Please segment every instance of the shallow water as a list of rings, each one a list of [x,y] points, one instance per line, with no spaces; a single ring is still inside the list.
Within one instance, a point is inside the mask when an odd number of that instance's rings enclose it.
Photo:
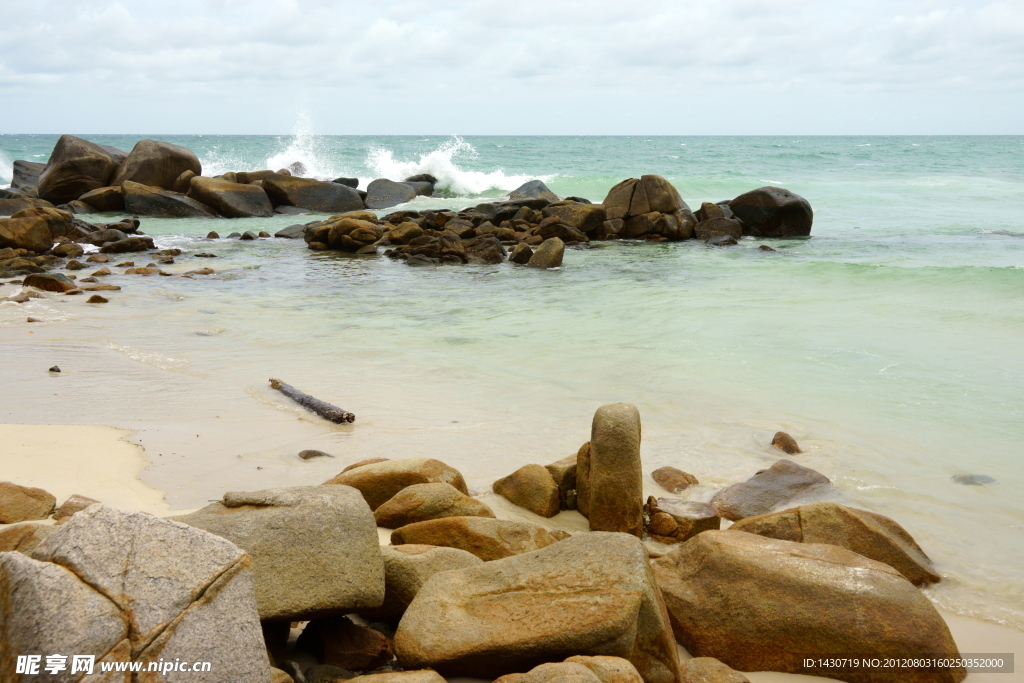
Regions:
[[[114,275],[104,280],[125,287],[105,306],[87,306],[78,297],[0,305],[0,338],[11,362],[1,364],[4,421],[105,423],[135,429],[154,463],[143,479],[165,490],[175,507],[194,507],[230,488],[319,482],[360,457],[434,455],[462,469],[476,491],[523,464],[564,458],[588,438],[590,416],[601,403],[629,400],[643,414],[645,469],[672,464],[696,475],[703,483],[691,495],[703,499],[779,459],[768,443],[777,428],[792,432],[807,452],[794,458],[832,478],[840,501],[892,516],[905,526],[934,559],[945,581],[928,593],[945,608],[1024,628],[1024,517],[1019,494],[1024,481],[1020,442],[1024,412],[1024,220],[1024,138],[427,138],[160,136],[196,150],[210,173],[304,162],[317,176],[372,176],[435,172],[448,198],[417,198],[412,207],[460,207],[503,194],[526,179],[543,176],[555,192],[600,200],[615,181],[645,173],[664,174],[694,208],[771,182],[808,197],[816,211],[810,240],[747,241],[726,250],[697,245],[604,243],[568,252],[562,269],[542,272],[510,266],[413,268],[386,259],[308,252],[300,240],[204,241],[206,231],[278,230],[297,218],[207,221],[143,219],[143,229],[164,246],[217,253],[218,259],[179,258],[169,272],[211,266],[217,274],[193,279]],[[271,375],[356,413],[355,426],[330,426],[308,417],[266,387]],[[56,136],[0,136],[4,157],[45,159]],[[294,452],[318,447],[338,455],[335,461],[298,462]],[[951,478],[965,474],[989,475],[996,483],[965,487]],[[95,136],[95,141],[131,148],[133,137]],[[66,371],[55,379],[40,371],[57,361]],[[26,314],[49,322],[25,326]],[[778,253],[756,250],[765,241]]]

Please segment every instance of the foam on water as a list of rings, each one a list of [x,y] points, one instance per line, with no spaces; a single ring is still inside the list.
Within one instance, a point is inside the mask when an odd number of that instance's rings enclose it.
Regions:
[[[12,163],[1,150],[0,152],[0,185],[5,186],[9,186],[13,178],[13,172]]]

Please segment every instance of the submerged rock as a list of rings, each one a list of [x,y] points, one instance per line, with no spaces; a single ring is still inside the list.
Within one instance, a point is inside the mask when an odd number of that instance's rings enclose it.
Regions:
[[[772,446],[788,454],[800,454],[802,451],[794,438],[786,432],[779,431],[774,436],[771,443]]]
[[[816,471],[799,465],[789,460],[782,459],[773,464],[769,469],[759,472],[745,482],[735,484],[717,493],[710,502],[724,518],[735,521],[748,517],[769,513],[776,506],[786,503],[802,494],[831,485],[829,479]]]
[[[729,202],[729,206],[734,214],[743,224],[743,234],[759,237],[781,238],[810,236],[813,219],[813,212],[808,201],[802,197],[782,188],[766,186],[743,194]]]
[[[545,240],[530,257],[527,263],[528,267],[547,269],[560,267],[564,258],[565,248],[564,242],[558,237],[552,237]]]

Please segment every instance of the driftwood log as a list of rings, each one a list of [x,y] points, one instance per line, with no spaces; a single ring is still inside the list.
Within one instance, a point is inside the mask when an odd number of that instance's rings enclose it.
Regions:
[[[349,423],[354,422],[355,418],[354,414],[339,408],[302,392],[278,379],[270,378],[269,382],[272,388],[278,390],[283,394],[309,410],[334,423]]]

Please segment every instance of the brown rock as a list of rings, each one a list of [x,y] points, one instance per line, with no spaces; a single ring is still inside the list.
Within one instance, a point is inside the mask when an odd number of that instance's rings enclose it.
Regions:
[[[53,247],[52,252],[55,255],[68,258],[76,258],[81,256],[84,254],[84,250],[80,245],[73,243],[64,243]]]
[[[779,505],[789,502],[799,495],[831,485],[828,478],[817,472],[788,460],[781,459],[769,468],[758,473],[745,482],[735,484],[717,493],[711,502],[722,517],[735,521],[750,516],[766,514]]]
[[[651,514],[648,529],[650,534],[659,536],[668,537],[673,537],[678,529],[678,524],[671,515],[663,512],[656,512]]]
[[[361,671],[379,668],[390,662],[394,655],[391,640],[379,631],[354,623],[344,615],[309,621],[297,640],[296,646],[312,654],[323,664],[334,666],[353,671]]]
[[[542,664],[523,674],[511,674],[500,678],[494,683],[552,683],[556,682],[575,683],[600,683],[600,679],[591,670],[579,663],[559,662]]]
[[[214,209],[222,215],[228,217],[268,217],[273,215],[273,208],[265,191],[260,187],[254,185],[235,183],[224,180],[196,175],[191,178],[187,196]]]
[[[354,683],[445,683],[445,679],[436,672],[431,670],[419,670],[415,671],[388,672],[364,675],[351,679]]]
[[[583,656],[577,655],[566,659],[566,663],[574,663],[583,665],[596,675],[600,683],[643,683],[643,679],[635,667],[629,660],[619,657],[596,655],[598,656]]]
[[[76,513],[85,509],[91,505],[100,503],[100,501],[82,495],[74,494],[61,504],[53,514],[54,519],[59,521],[66,520]]]
[[[86,262],[99,263],[107,263],[113,261],[113,257],[106,254],[92,254],[86,258]]]
[[[669,498],[661,498],[649,497],[645,506],[645,511],[651,519],[648,529],[651,534],[661,537],[654,540],[666,543],[677,543],[685,541],[706,530],[716,530],[720,528],[721,520],[714,508],[705,503]],[[660,515],[668,515],[672,520],[674,527],[666,520]],[[654,523],[656,516],[659,520],[657,530]]]
[[[143,140],[138,142],[120,165],[110,181],[110,186],[121,186],[127,181],[170,191],[174,189],[175,182],[183,172],[190,171],[198,176],[202,173],[201,163],[194,153],[186,148],[165,142],[150,140]]]
[[[362,460],[347,466],[341,472],[346,472],[353,469],[366,465],[389,461],[389,458],[377,457],[373,457]]]
[[[569,491],[575,491],[577,488],[577,468],[578,454],[575,454],[545,466],[558,487],[560,504],[562,509],[576,509],[575,500],[571,508],[567,507]]]
[[[923,585],[938,582],[940,578],[930,560],[906,530],[892,519],[867,511],[848,507],[832,502],[820,502],[775,513],[745,518],[732,526],[730,530],[744,531],[767,537],[795,542],[829,544],[839,546],[893,567],[915,585]]]
[[[596,412],[593,420],[590,445],[588,514],[591,531],[618,531],[641,537],[643,533],[643,509],[642,476],[640,454],[641,428],[639,411],[632,404],[620,403],[602,406]]]
[[[559,488],[548,469],[539,465],[530,464],[493,483],[493,491],[518,506],[544,517],[552,517],[558,514],[560,506]]]
[[[743,225],[739,220],[724,218],[711,218],[697,223],[694,228],[694,234],[696,238],[704,241],[708,241],[715,237],[730,236],[736,239],[742,238],[743,230]]]
[[[693,655],[715,657],[731,667],[746,671],[769,671],[836,676],[835,669],[804,668],[802,658],[810,653],[832,654],[845,653],[884,658],[923,653],[943,657],[958,657],[957,648],[946,625],[930,601],[893,568],[832,545],[792,543],[729,530],[704,532],[653,563],[654,572],[668,608],[677,640]],[[843,671],[841,679],[855,683],[953,683],[966,677],[963,669],[951,671],[867,668]]]
[[[121,185],[125,204],[125,210],[135,215],[174,218],[211,218],[217,215],[214,210],[190,197],[176,192],[142,184],[126,179]]]
[[[46,291],[61,293],[66,293],[77,288],[67,277],[59,273],[45,274],[36,273],[26,276],[23,280],[23,285],[37,288]]]
[[[699,484],[697,478],[692,475],[670,466],[666,466],[658,469],[652,472],[652,477],[655,482],[663,488],[672,493],[678,493],[684,490],[690,486]]]
[[[575,203],[566,205],[545,207],[542,212],[545,217],[558,217],[584,234],[596,231],[606,219],[605,207],[600,204],[583,204]]]
[[[682,668],[683,678],[682,683],[750,683],[748,678],[718,660],[711,657],[696,657],[683,663]]]
[[[530,246],[524,243],[519,243],[511,250],[508,261],[522,265],[527,264],[534,253]]]
[[[33,207],[23,209],[13,214],[11,219],[28,218],[41,218],[46,222],[54,239],[78,237],[78,233],[72,230],[74,215],[66,210],[49,207]]]
[[[109,181],[117,166],[117,162],[109,152],[98,145],[70,135],[62,135],[54,147],[45,169],[39,177],[38,188],[39,197],[55,204],[61,204],[77,199],[87,192],[109,185]]]
[[[547,269],[560,267],[564,258],[565,248],[564,242],[559,237],[551,237],[543,241],[527,262],[528,267]]]
[[[121,186],[109,186],[107,187],[101,187],[83,194],[79,199],[82,202],[101,212],[119,212],[124,210],[124,201]]]
[[[404,222],[391,228],[390,233],[390,241],[394,244],[408,244],[411,240],[424,234],[424,229],[417,224],[412,222]]]
[[[397,459],[365,465],[344,471],[325,483],[351,486],[360,491],[372,510],[375,510],[403,489],[414,484],[431,483],[448,483],[468,496],[468,490],[461,474],[455,469],[436,459]]]
[[[743,221],[743,231],[745,235],[778,238],[810,236],[813,219],[813,212],[808,201],[802,197],[785,189],[770,186],[760,188],[738,196],[728,204],[735,217]]]
[[[335,457],[323,451],[312,449],[306,449],[298,453],[298,457],[304,460],[308,460],[320,457],[326,457],[330,458]]]
[[[87,301],[87,303],[92,304],[101,304],[108,303],[109,300],[99,295],[92,295]]]
[[[274,173],[263,177],[263,188],[275,206],[288,205],[328,213],[341,213],[366,208],[357,190],[340,184]]]
[[[501,559],[543,548],[559,541],[556,537],[541,527],[526,523],[480,517],[449,517],[406,525],[392,533],[391,544],[396,546],[406,544],[431,545],[455,548],[467,551],[486,561]]]
[[[779,431],[774,436],[772,440],[771,445],[791,455],[801,453],[802,451],[794,438],[785,432]]]
[[[53,204],[47,201],[39,199],[27,197],[11,197],[9,198],[0,198],[0,216],[10,216],[23,210],[30,208],[35,208],[46,207],[53,208]]]
[[[374,511],[374,516],[378,526],[393,529],[397,529],[407,525],[428,520],[450,517],[494,517],[493,513],[487,505],[465,494],[447,483],[426,483],[412,485],[401,490]]]
[[[440,572],[480,565],[484,561],[467,551],[455,548],[411,544],[394,546],[381,546],[381,552],[385,569],[385,597],[381,608],[360,611],[361,616],[371,620],[380,619],[388,621],[397,621],[404,613],[423,585],[431,577]]]
[[[24,218],[14,218],[0,219],[0,248],[23,249],[34,252],[42,253],[50,249],[53,244],[54,239],[52,231],[46,220],[39,217],[26,217]]]
[[[577,454],[577,493],[576,497],[577,509],[584,517],[589,517],[590,497],[590,443],[589,441],[582,445]]]
[[[53,525],[31,522],[23,522],[0,528],[0,552],[12,552],[16,551],[28,555],[50,534],[56,529]]]
[[[700,209],[696,212],[695,216],[699,222],[710,219],[717,218],[727,218],[721,205],[709,202],[703,202]]]

